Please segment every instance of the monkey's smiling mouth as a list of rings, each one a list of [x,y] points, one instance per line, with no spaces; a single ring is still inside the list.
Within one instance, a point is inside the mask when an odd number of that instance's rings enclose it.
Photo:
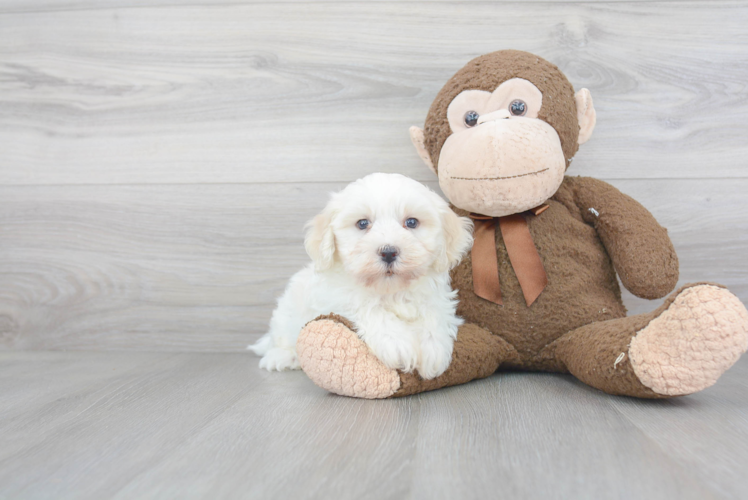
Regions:
[[[549,170],[549,168],[545,168],[537,171],[516,175],[511,176],[497,177],[482,178],[460,177],[456,177],[452,176],[449,178],[456,180],[501,180],[517,178],[538,174]]]

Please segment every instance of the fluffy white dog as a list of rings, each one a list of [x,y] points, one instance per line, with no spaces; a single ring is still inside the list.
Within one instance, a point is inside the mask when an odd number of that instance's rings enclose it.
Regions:
[[[443,199],[419,182],[398,174],[377,173],[366,176],[333,195],[323,211],[307,224],[305,247],[313,262],[292,277],[271,318],[269,332],[248,348],[262,357],[260,367],[270,370],[297,369],[296,340],[303,326],[318,316],[333,312],[352,320],[360,337],[386,366],[408,372],[416,370],[423,379],[433,378],[443,373],[450,364],[454,340],[462,320],[456,316],[456,292],[451,289],[449,271],[472,245],[472,222],[467,218],[457,216]]]

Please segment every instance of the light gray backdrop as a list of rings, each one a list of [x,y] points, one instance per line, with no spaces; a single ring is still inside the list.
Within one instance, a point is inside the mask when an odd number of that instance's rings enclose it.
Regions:
[[[670,232],[681,259],[681,282],[711,280],[723,283],[748,302],[748,177],[748,9],[744,1],[502,2],[223,2],[213,5],[200,1],[0,0],[0,349],[64,349],[238,351],[264,331],[275,301],[289,276],[307,261],[302,245],[302,224],[324,206],[327,193],[373,171],[399,172],[437,186],[409,143],[408,126],[421,123],[440,85],[472,57],[497,49],[514,48],[535,52],[560,66],[576,88],[590,88],[598,114],[598,129],[576,157],[568,173],[602,178],[644,203]],[[626,296],[631,312],[647,311],[656,305]]]

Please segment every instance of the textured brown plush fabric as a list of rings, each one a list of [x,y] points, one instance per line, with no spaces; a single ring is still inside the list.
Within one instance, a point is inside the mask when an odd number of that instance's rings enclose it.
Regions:
[[[568,332],[593,322],[625,317],[625,312],[612,261],[594,227],[583,220],[582,211],[587,208],[578,206],[575,192],[587,183],[587,179],[566,177],[555,197],[548,202],[549,208],[539,215],[524,214],[548,278],[548,285],[532,306],[528,307],[511,264],[500,232],[496,232],[496,244],[503,299],[503,307],[477,297],[473,292],[471,259],[469,255],[452,272],[452,282],[459,295],[458,314],[466,320],[499,335],[518,350],[521,360],[515,367],[527,369],[558,370],[558,365],[544,358],[538,358],[538,354],[544,347]],[[641,206],[611,187],[610,200],[620,199],[619,204],[624,206],[628,200],[633,212]],[[659,247],[659,240],[651,242],[645,239],[641,243],[642,249],[656,254],[668,250]],[[651,215],[649,224],[659,227]],[[458,214],[464,215],[460,209],[454,209]]]
[[[542,354],[562,361],[573,375],[583,382],[611,394],[634,396],[645,398],[664,398],[669,396],[657,393],[642,384],[634,372],[629,355],[629,345],[636,334],[667,310],[678,296],[688,288],[693,288],[704,283],[696,283],[684,286],[674,293],[657,309],[649,313],[587,325],[565,335],[549,346]]]
[[[570,179],[568,183],[573,190],[576,203],[584,220],[595,228],[613,262],[616,271],[626,289],[638,297],[649,299],[662,298],[675,287],[679,276],[679,268],[677,256],[665,229],[658,224],[647,210],[631,198],[602,181],[590,178]]]
[[[636,333],[667,308],[674,296],[660,308],[650,313],[629,317],[620,318],[599,323],[592,323],[577,329],[565,335],[549,346],[542,354],[563,364],[569,372],[584,383],[614,395],[623,395],[647,398],[665,398],[642,384],[635,374],[628,355],[629,344]]]
[[[450,365],[443,375],[431,380],[423,380],[416,374],[400,373],[401,387],[392,397],[399,397],[449,386],[462,384],[475,379],[484,378],[491,375],[503,364],[509,362],[515,363],[519,359],[516,350],[501,338],[475,325],[465,324],[459,329]]]
[[[579,128],[573,87],[563,73],[553,64],[535,55],[515,50],[504,50],[483,55],[474,59],[456,73],[445,85],[432,103],[425,122],[425,144],[435,168],[438,169],[439,156],[442,146],[451,133],[447,117],[447,109],[452,100],[465,89],[473,89],[493,92],[501,83],[512,78],[522,78],[534,84],[543,93],[543,103],[538,117],[552,126],[559,135],[567,166],[578,149],[578,141]]]
[[[626,277],[624,283],[640,296],[651,297],[663,296],[674,288],[678,277],[678,261],[666,231],[639,203],[602,181],[580,177],[566,177],[555,196],[548,202],[549,208],[539,215],[524,214],[548,278],[548,285],[532,306],[528,307],[509,259],[500,230],[495,236],[502,291],[503,307],[478,297],[473,292],[471,260],[469,254],[452,272],[452,282],[459,295],[458,314],[467,321],[500,337],[516,349],[518,357],[508,356],[499,362],[506,368],[563,372],[570,371],[591,385],[613,393],[644,397],[660,397],[635,379],[618,376],[631,371],[627,360],[618,364],[613,381],[586,376],[584,361],[595,364],[599,352],[616,353],[612,361],[600,357],[601,366],[612,365],[634,333],[658,314],[626,318],[615,271],[619,268]],[[436,388],[443,382],[464,379],[467,372],[478,368],[464,366],[448,377],[452,368],[441,377],[430,381],[412,382],[413,375],[401,375],[403,385],[398,395]],[[480,336],[471,336],[471,351],[493,351],[493,343]],[[564,343],[563,356],[555,356],[555,348],[547,347],[570,332],[575,333]],[[454,360],[463,358],[459,334],[454,353]],[[584,351],[573,356],[574,347]],[[459,215],[467,215],[464,211],[454,208]],[[484,347],[476,346],[483,339]]]

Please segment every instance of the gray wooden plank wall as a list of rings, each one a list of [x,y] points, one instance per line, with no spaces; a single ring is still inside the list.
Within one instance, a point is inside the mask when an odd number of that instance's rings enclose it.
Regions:
[[[447,78],[472,57],[505,47],[533,51],[562,67],[576,88],[590,88],[599,115],[593,139],[581,149],[568,173],[602,178],[643,202],[670,231],[681,259],[682,281],[709,280],[724,283],[748,303],[748,200],[748,29],[748,4],[734,1],[592,2],[227,2],[181,1],[0,0],[0,349],[118,349],[212,351],[238,351],[262,333],[287,278],[304,263],[302,224],[325,204],[326,193],[373,171],[399,172],[437,186],[409,144],[407,126],[422,123],[431,100]],[[655,305],[625,296],[631,312],[644,312]]]

